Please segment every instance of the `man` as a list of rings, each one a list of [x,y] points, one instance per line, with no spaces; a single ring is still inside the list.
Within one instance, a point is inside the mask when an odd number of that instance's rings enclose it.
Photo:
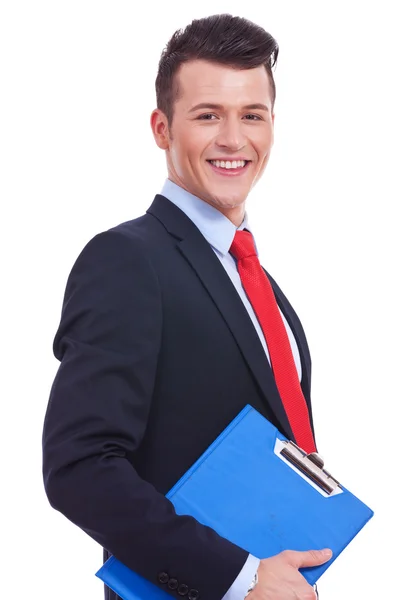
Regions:
[[[297,569],[324,563],[331,557],[329,551],[287,552],[260,561],[192,518],[176,515],[165,494],[248,402],[288,436],[314,448],[310,400],[310,358],[305,336],[297,316],[278,286],[260,268],[245,213],[245,200],[267,165],[273,141],[275,87],[272,72],[278,53],[276,41],[261,28],[244,19],[224,14],[194,21],[182,32],[176,32],[161,57],[156,84],[157,106],[150,118],[156,144],[166,152],[168,179],[145,215],[92,238],[76,261],[67,284],[61,321],[54,343],[55,354],[61,363],[52,388],[44,429],[44,481],[50,503],[105,548],[105,560],[110,554],[176,598],[226,600],[282,600],[315,598],[315,593]],[[280,334],[289,351],[282,380],[268,318],[275,310]],[[295,409],[303,416],[300,427],[285,397],[288,368],[294,377],[297,396]],[[113,600],[118,597],[106,588],[106,599]],[[248,265],[257,282],[248,281]]]

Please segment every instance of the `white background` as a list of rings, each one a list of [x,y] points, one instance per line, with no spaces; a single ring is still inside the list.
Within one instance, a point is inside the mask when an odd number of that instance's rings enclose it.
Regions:
[[[102,562],[101,548],[47,504],[41,477],[41,431],[50,388],[58,364],[52,354],[52,340],[58,325],[66,278],[78,253],[95,233],[142,214],[159,191],[166,175],[163,153],[154,144],[148,118],[155,105],[154,81],[159,57],[171,34],[194,18],[226,11],[258,22],[278,39],[281,50],[277,69],[276,144],[266,173],[248,200],[248,211],[264,263],[290,298],[305,326],[313,358],[313,402],[319,448],[331,472],[375,510],[375,516],[320,580],[321,600],[398,599],[399,502],[395,492],[399,476],[396,438],[398,430],[399,249],[395,209],[400,197],[398,177],[399,103],[398,81],[400,50],[395,2],[262,1],[258,4],[239,1],[204,0],[197,5],[173,0],[164,3],[101,0],[33,1],[3,0],[0,11],[1,277],[1,490],[2,597],[7,598],[39,597],[43,600],[102,599],[102,583],[93,575]]]

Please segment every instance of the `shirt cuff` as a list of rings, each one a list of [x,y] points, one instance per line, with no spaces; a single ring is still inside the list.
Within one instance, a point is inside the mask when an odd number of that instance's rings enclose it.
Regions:
[[[242,569],[230,588],[229,588],[222,600],[244,600],[250,586],[260,564],[260,559],[257,558],[250,554],[249,555]]]

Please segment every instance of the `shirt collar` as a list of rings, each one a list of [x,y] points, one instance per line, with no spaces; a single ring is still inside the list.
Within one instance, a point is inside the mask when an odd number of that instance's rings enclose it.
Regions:
[[[250,231],[246,212],[241,226],[237,227],[226,217],[214,207],[167,179],[162,189],[161,194],[183,211],[187,216],[196,226],[214,249],[224,256],[229,253],[236,231],[246,229]]]

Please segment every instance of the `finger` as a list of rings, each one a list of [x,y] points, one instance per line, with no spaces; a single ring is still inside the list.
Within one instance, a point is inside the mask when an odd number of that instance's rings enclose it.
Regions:
[[[295,551],[290,552],[289,561],[292,566],[298,569],[305,567],[309,567],[321,565],[328,561],[332,556],[332,551],[329,549],[324,549],[322,550],[313,550],[301,552]]]

